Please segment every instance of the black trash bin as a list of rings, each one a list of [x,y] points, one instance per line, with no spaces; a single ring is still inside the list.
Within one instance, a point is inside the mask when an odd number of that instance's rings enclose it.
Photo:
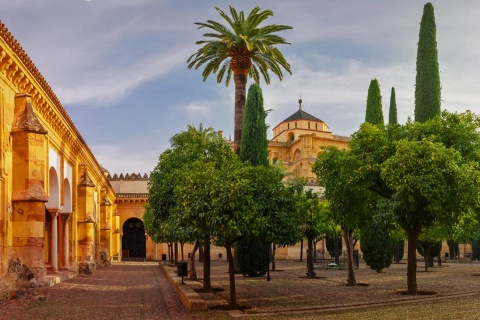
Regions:
[[[182,277],[182,285],[183,283],[183,277],[189,276],[188,275],[188,262],[184,261],[180,261],[178,262],[177,263],[177,276]]]
[[[167,258],[166,254],[162,254],[162,260],[164,263],[167,259]]]
[[[188,276],[188,262],[184,261],[180,261],[178,262],[177,263],[177,276],[182,277]]]

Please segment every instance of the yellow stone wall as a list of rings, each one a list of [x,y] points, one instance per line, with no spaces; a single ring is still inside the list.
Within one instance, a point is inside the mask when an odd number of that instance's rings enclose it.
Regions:
[[[50,247],[52,231],[45,222],[46,213],[44,201],[33,208],[20,197],[31,193],[32,187],[41,189],[48,199],[54,191],[59,193],[59,208],[55,208],[60,214],[64,204],[71,203],[71,213],[68,223],[68,264],[75,273],[85,257],[92,256],[92,261],[98,261],[100,257],[97,243],[93,245],[91,252],[83,252],[88,249],[79,242],[86,237],[94,241],[99,242],[101,228],[106,232],[105,223],[115,220],[113,209],[101,209],[101,202],[103,198],[114,204],[116,195],[108,181],[104,170],[98,162],[53,91],[20,45],[0,21],[0,206],[0,293],[14,288],[17,275],[8,274],[7,269],[8,263],[14,261],[28,268],[36,268],[39,263],[48,268],[52,254]],[[34,116],[47,132],[44,140],[38,140],[38,144],[30,143],[40,139],[38,135],[27,133],[30,146],[19,149],[12,144],[12,130],[17,113],[23,110],[23,104],[27,99],[31,104]],[[59,268],[63,265],[64,255],[62,250],[66,249],[64,238],[64,219],[58,216],[58,250]],[[84,190],[77,185],[86,169],[92,186]],[[49,173],[51,169],[55,171],[59,182],[53,191]],[[95,221],[103,219],[104,223],[89,223],[85,221],[91,213],[96,213]],[[30,212],[36,212],[37,218],[26,227],[26,218]],[[31,259],[18,251],[25,250],[32,250]],[[54,153],[58,161],[49,162],[50,152]],[[67,177],[71,190],[66,192],[64,182]],[[71,177],[65,176],[67,166],[71,168]],[[108,236],[108,248],[113,244],[112,237]],[[20,94],[25,97],[25,101],[14,98]],[[41,239],[41,242],[33,243],[31,239]],[[17,155],[18,161],[13,161],[13,155]],[[95,200],[94,194],[101,195]]]
[[[268,155],[269,159],[276,163],[280,161],[290,175],[286,179],[291,179],[301,177],[306,179],[312,184],[316,182],[316,177],[311,168],[317,157],[322,151],[322,147],[334,146],[343,149],[348,148],[349,137],[338,136],[331,133],[328,126],[322,121],[308,120],[294,120],[290,121],[285,121],[276,126],[273,130],[273,137],[269,143],[268,148]]]

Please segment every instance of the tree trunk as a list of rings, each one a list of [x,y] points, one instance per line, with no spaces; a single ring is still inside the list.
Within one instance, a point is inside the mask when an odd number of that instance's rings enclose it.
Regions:
[[[211,292],[211,275],[210,277],[211,270],[210,261],[211,263],[210,250],[210,238],[209,236],[205,238],[204,245],[204,262],[203,275],[204,273],[203,282],[203,288],[204,292]]]
[[[174,244],[174,262],[177,263],[178,261],[179,252],[178,251],[178,244],[176,241]]]
[[[192,280],[196,280],[198,279],[197,276],[195,264],[195,254],[199,247],[200,246],[198,241],[196,241],[190,255],[189,264],[189,279]]]
[[[343,228],[343,231],[346,248],[347,254],[347,268],[348,272],[347,283],[348,286],[356,286],[357,284],[355,276],[354,268],[353,247],[353,237],[354,229],[352,228]]]
[[[408,238],[408,250],[407,273],[407,294],[412,295],[418,295],[419,293],[417,285],[416,273],[417,267],[416,248],[416,244],[421,231],[419,227],[418,229],[412,229],[406,230]]]
[[[430,255],[430,251],[428,242],[425,242],[423,248],[424,252],[425,268],[425,272],[428,272],[429,261]]]
[[[180,244],[181,248],[181,257],[182,259],[180,260],[184,261],[184,243],[182,243]]]
[[[340,259],[341,250],[339,250],[337,242],[337,235],[338,234],[334,233],[334,251],[335,263],[338,267],[340,263]]]
[[[315,278],[315,274],[313,266],[313,238],[307,238],[308,247],[307,254],[307,278]]]
[[[229,275],[230,297],[229,305],[232,309],[237,307],[236,297],[235,278],[235,273],[234,260],[232,252],[230,240],[226,238],[225,241],[225,245],[227,256],[228,263],[229,267],[228,269]]]
[[[242,130],[244,110],[246,98],[246,94],[247,74],[248,70],[242,70],[233,70],[234,74],[235,92],[235,98],[234,121],[234,150],[237,155],[240,155],[240,150]]]
[[[276,245],[274,242],[272,245],[272,265],[271,269],[272,271],[276,271],[275,258],[276,249]]]
[[[204,254],[203,245],[201,244],[199,244],[199,249],[198,247],[199,255],[199,262],[202,262],[203,263],[204,258]]]
[[[303,262],[303,245],[304,241],[302,238],[300,245],[301,245],[300,248],[300,257],[299,261],[302,262]]]

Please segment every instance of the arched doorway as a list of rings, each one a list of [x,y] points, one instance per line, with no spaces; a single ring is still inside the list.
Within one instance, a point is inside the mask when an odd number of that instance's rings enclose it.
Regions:
[[[146,241],[144,224],[140,219],[136,218],[130,218],[125,221],[122,229],[123,233],[122,240],[122,260],[127,259],[145,259],[146,255]]]

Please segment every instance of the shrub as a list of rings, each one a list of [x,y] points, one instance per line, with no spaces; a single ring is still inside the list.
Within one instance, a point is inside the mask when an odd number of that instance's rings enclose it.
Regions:
[[[236,249],[237,253],[236,256],[240,272],[245,276],[255,277],[259,277],[265,275],[268,270],[268,247],[266,244],[262,244],[255,241],[249,241],[248,239],[242,238],[237,243]]]

